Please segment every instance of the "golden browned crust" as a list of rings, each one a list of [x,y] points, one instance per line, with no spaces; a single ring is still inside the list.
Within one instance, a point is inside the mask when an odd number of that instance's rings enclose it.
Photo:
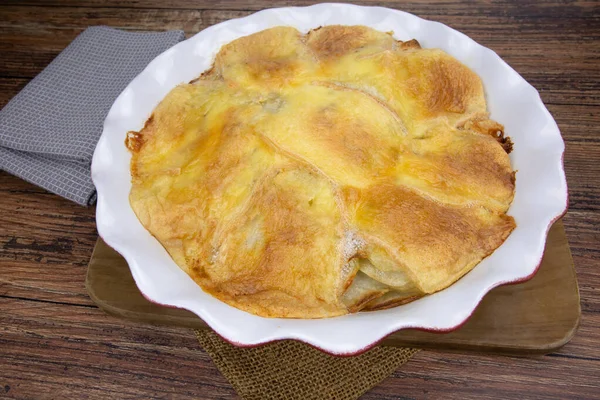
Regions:
[[[390,34],[359,26],[327,26],[302,35],[294,28],[276,27],[226,44],[216,56],[214,66],[189,84],[178,86],[165,97],[141,131],[127,133],[126,146],[132,151],[130,204],[143,225],[160,241],[174,259],[205,291],[237,308],[265,317],[320,318],[397,306],[449,286],[497,248],[516,226],[513,219],[505,214],[513,199],[515,176],[508,157],[512,144],[501,125],[489,119],[480,78],[465,66],[439,49],[422,49],[417,41],[398,42]]]
[[[306,44],[318,57],[323,59],[339,57],[343,56],[351,52],[367,48],[373,50],[390,50],[395,46],[396,42],[390,34],[379,32],[364,26],[336,26],[333,30],[332,27],[326,27],[313,30],[307,37]]]
[[[396,307],[400,305],[406,304],[422,297],[418,295],[410,296],[403,295],[402,293],[396,292],[389,292],[384,295],[366,304],[364,308],[360,311],[374,311],[386,309]]]

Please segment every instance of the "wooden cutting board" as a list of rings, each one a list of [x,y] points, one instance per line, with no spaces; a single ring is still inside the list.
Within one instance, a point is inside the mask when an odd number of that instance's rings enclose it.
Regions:
[[[395,346],[407,346],[459,351],[467,350],[529,354],[551,352],[563,346],[572,338],[578,326],[580,317],[580,299],[573,262],[562,222],[558,221],[550,230],[542,263],[536,275],[527,282],[499,287],[487,294],[470,319],[458,330],[448,333],[434,333],[415,330],[404,330],[391,334],[381,344]],[[88,269],[86,284],[89,295],[98,306],[111,315],[145,323],[170,325],[202,329],[208,329],[207,325],[196,315],[186,310],[164,307],[150,302],[143,297],[137,288],[125,260],[114,250],[98,238]]]

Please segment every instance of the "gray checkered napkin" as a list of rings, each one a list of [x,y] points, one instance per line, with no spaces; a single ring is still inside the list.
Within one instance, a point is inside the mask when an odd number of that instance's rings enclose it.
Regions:
[[[0,168],[66,198],[83,205],[95,203],[95,189],[91,180],[90,167],[93,152],[103,128],[103,121],[114,100],[133,78],[142,71],[149,62],[159,54],[184,39],[184,33],[180,31],[154,33],[128,32],[101,26],[87,28],[37,76],[0,111]]]

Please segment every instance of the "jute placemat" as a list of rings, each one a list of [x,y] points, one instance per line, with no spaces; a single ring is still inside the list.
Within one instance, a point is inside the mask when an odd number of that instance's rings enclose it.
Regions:
[[[339,357],[328,355],[308,345],[295,341],[287,340],[252,348],[235,347],[210,330],[196,330],[195,333],[201,345],[210,356],[217,367],[244,400],[268,400],[272,399],[285,400],[333,399],[345,400],[356,399],[387,377],[412,357],[419,349],[378,346],[360,355],[351,357]]]

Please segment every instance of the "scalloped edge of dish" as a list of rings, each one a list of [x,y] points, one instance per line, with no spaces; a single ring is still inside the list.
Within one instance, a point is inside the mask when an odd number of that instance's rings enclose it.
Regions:
[[[499,57],[495,52],[478,44],[463,34],[437,22],[429,21],[401,11],[385,9],[380,7],[367,7],[339,4],[319,4],[311,7],[274,9],[264,10],[240,19],[226,21],[206,29],[195,36],[175,46],[157,57],[130,84],[116,100],[107,116],[103,133],[95,152],[92,164],[92,175],[98,191],[97,223],[100,236],[112,247],[125,257],[138,287],[142,293],[149,301],[166,306],[188,309],[203,319],[224,339],[237,346],[253,347],[279,340],[290,339],[299,340],[330,354],[341,355],[353,355],[364,352],[376,345],[387,336],[402,329],[417,329],[435,332],[448,332],[459,328],[468,320],[483,298],[489,291],[498,286],[526,281],[536,274],[543,256],[543,247],[549,230],[553,223],[565,213],[568,205],[568,193],[563,163],[564,145],[555,121],[543,104],[538,92]],[[273,320],[289,327],[281,332],[264,332],[257,338],[251,339],[238,329],[233,335],[230,326],[214,315],[215,310],[208,304],[195,305],[190,307],[188,303],[177,297],[173,298],[148,284],[148,278],[140,264],[138,251],[144,251],[143,244],[120,239],[111,228],[115,229],[115,209],[109,207],[108,196],[111,192],[111,172],[118,177],[120,173],[106,168],[106,158],[112,161],[113,154],[106,153],[109,139],[109,135],[116,136],[114,122],[127,117],[118,115],[124,104],[133,107],[132,101],[127,102],[128,90],[149,75],[156,72],[157,64],[172,56],[183,43],[191,43],[202,35],[206,36],[228,25],[237,26],[229,31],[225,38],[219,37],[223,43],[231,41],[231,34],[241,36],[263,29],[253,20],[268,20],[277,18],[277,13],[284,13],[282,20],[298,18],[299,11],[322,15],[325,12],[341,11],[352,14],[355,19],[365,18],[365,14],[373,13],[386,14],[384,19],[395,18],[423,26],[449,34],[450,40],[465,40],[463,46],[489,54],[495,63],[505,70],[509,80],[516,78],[516,84],[528,91],[534,90],[536,105],[545,118],[544,128],[548,128],[551,134],[559,139],[560,169],[558,173],[560,182],[554,182],[563,192],[564,205],[549,218],[545,229],[540,229],[539,235],[543,238],[541,251],[534,251],[535,261],[531,260],[522,270],[527,271],[525,276],[497,280],[471,295],[471,302],[465,316],[458,317],[457,323],[439,325],[434,322],[415,324],[400,324],[387,321],[386,328],[365,336],[357,336],[354,341],[340,345],[324,337],[322,332],[312,330],[303,323],[294,325],[288,321],[323,321],[321,320]],[[355,322],[343,323],[353,325],[360,325],[365,321],[355,318]],[[346,24],[358,24],[373,25],[362,21],[350,21]],[[390,313],[385,311],[374,312],[369,314],[385,313],[388,317]],[[312,20],[307,23],[305,14],[303,25],[311,25]],[[272,26],[285,24],[279,20]],[[507,244],[505,243],[496,250],[496,253]],[[126,131],[122,131],[122,139],[124,140]],[[253,319],[266,320],[252,315]],[[199,75],[204,69],[200,69],[195,75]],[[158,101],[164,96],[157,94]],[[142,125],[146,118],[137,122]],[[411,35],[421,41],[418,35]],[[204,56],[212,62],[212,57]],[[352,318],[352,316],[345,316],[340,318]],[[139,116],[131,118],[140,120]],[[130,178],[128,169],[126,177]],[[558,149],[553,148],[552,154]],[[156,241],[157,246],[163,247]],[[130,207],[127,200],[126,207]],[[461,58],[453,55],[463,62]],[[183,77],[182,82],[187,80]]]

